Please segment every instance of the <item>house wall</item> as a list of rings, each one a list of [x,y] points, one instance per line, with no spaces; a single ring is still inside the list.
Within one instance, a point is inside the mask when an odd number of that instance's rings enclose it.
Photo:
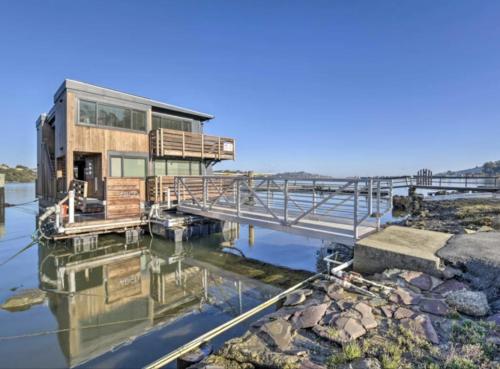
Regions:
[[[135,132],[124,130],[109,128],[102,128],[78,124],[78,103],[79,99],[84,99],[112,104],[146,111],[147,127],[149,132],[151,125],[151,107],[146,105],[132,104],[115,99],[97,96],[92,94],[71,91],[67,90],[67,114],[66,118],[67,122],[66,126],[68,131],[66,168],[68,173],[67,180],[67,187],[73,178],[73,156],[74,152],[92,153],[100,153],[102,156],[102,180],[109,175],[109,153],[116,152],[135,154],[145,154],[149,156],[149,137],[147,133]]]

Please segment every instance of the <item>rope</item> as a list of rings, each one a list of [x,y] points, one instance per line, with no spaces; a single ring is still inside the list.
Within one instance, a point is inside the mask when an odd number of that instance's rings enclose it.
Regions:
[[[60,333],[65,332],[69,332],[74,330],[83,329],[89,329],[102,327],[107,326],[122,324],[140,321],[150,320],[149,316],[148,318],[140,318],[120,321],[98,324],[79,327],[62,329],[42,331],[10,336],[0,336],[0,341],[12,340],[17,339],[24,338],[41,336]]]

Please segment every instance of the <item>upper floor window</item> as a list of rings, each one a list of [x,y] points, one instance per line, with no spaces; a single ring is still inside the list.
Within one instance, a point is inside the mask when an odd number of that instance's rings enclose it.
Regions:
[[[79,123],[95,125],[103,127],[109,127],[125,129],[144,132],[146,131],[146,112],[105,104],[98,103],[84,100],[79,100]]]
[[[189,119],[185,119],[176,117],[161,115],[154,114],[152,118],[152,128],[155,129],[163,128],[188,132],[193,132],[192,121]]]

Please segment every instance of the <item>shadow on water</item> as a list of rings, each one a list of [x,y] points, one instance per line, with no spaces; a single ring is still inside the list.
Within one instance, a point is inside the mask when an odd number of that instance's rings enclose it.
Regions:
[[[251,237],[248,227],[237,227],[227,232],[188,242],[176,243],[146,236],[137,243],[127,245],[121,235],[100,236],[98,244],[75,250],[71,243],[41,243],[27,249],[0,267],[0,301],[22,295],[27,288],[46,296],[18,311],[0,310],[0,343],[1,367],[83,367],[93,368],[140,367],[153,361],[172,350],[261,303],[293,284],[304,279],[317,268],[317,252],[322,246],[321,242],[259,229]],[[4,231],[0,236],[0,262],[9,258],[28,244],[35,225],[37,206],[33,204],[20,207],[6,209]],[[10,202],[17,203],[31,200],[34,191],[33,186],[16,185],[10,187]],[[213,341],[215,347],[225,340],[243,333],[250,324],[272,308],[227,332]],[[286,267],[304,270],[292,271]],[[273,261],[282,266],[271,265]]]

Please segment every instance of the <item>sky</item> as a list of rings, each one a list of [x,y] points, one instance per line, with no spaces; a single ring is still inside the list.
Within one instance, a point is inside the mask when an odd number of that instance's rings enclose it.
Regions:
[[[0,162],[36,166],[36,117],[50,109],[54,92],[66,77],[213,114],[216,118],[205,125],[205,133],[237,138],[237,159],[217,165],[219,169],[237,169],[264,172],[302,171],[338,176],[393,175],[412,174],[422,167],[436,171],[474,167],[488,160],[500,160],[500,1],[451,0],[387,1],[243,1],[146,1],[29,1],[0,1],[0,126]]]

